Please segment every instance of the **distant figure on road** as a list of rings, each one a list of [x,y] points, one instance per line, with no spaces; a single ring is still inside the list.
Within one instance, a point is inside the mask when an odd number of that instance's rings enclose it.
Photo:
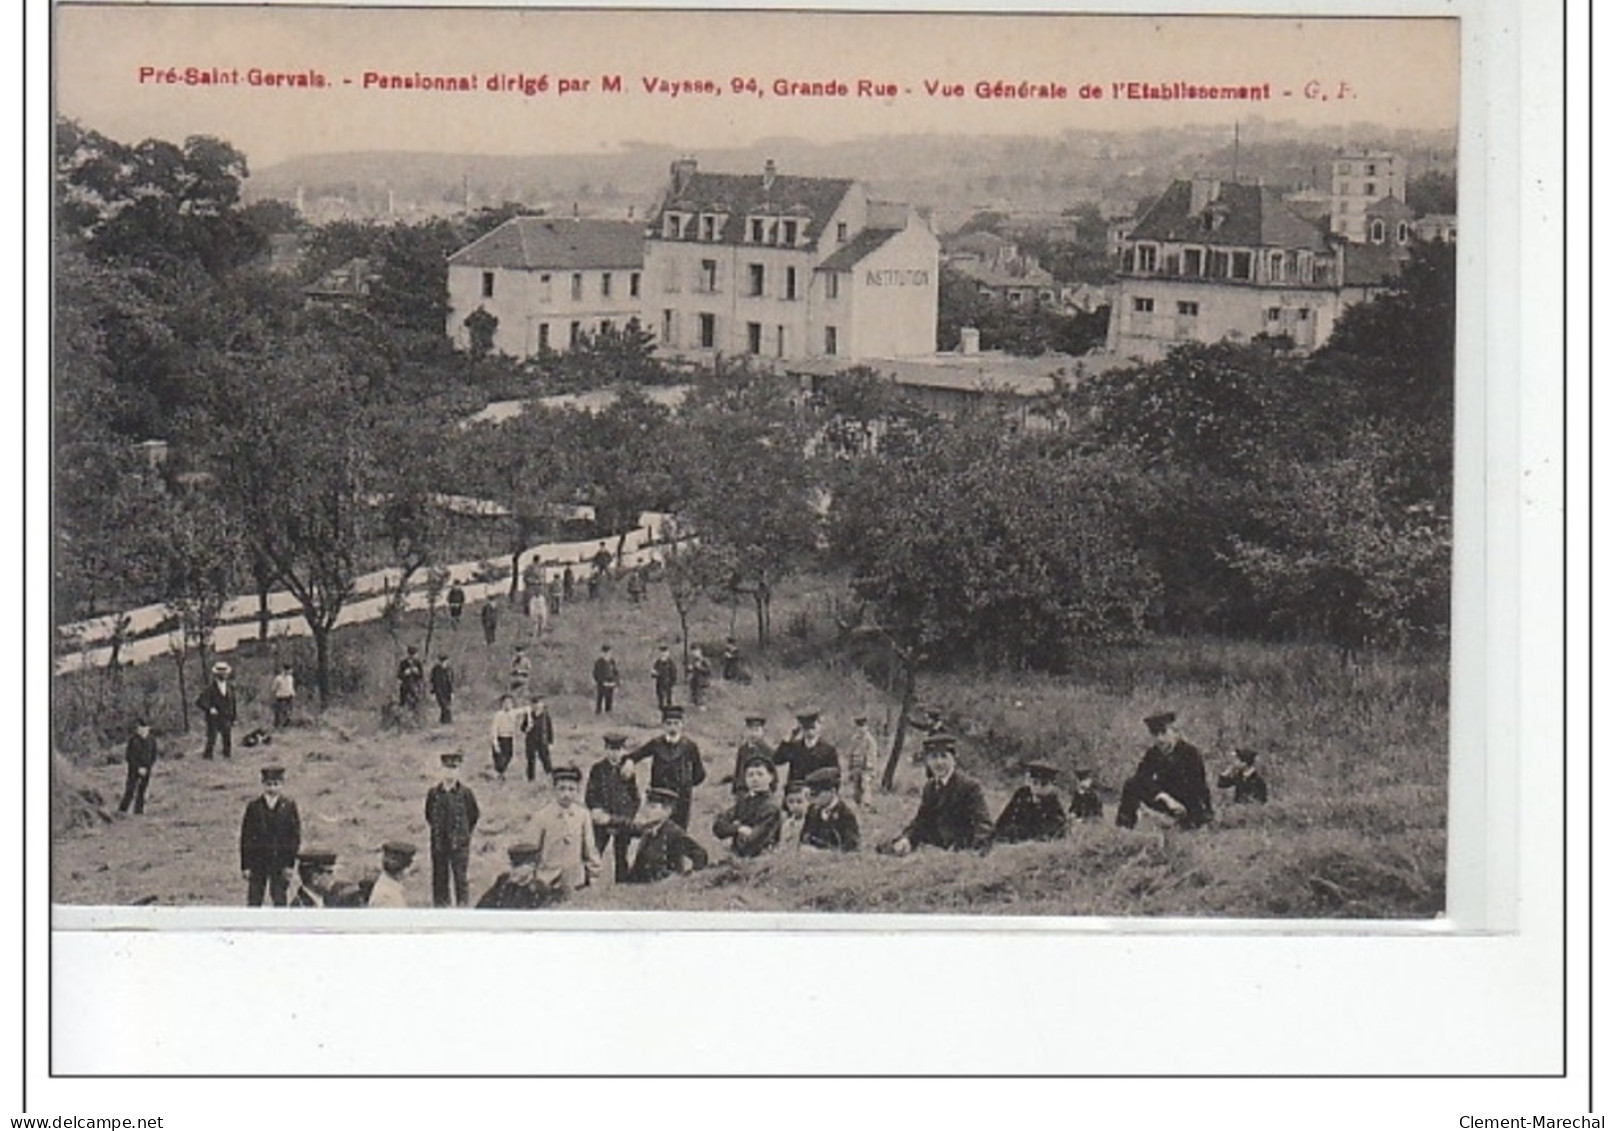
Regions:
[[[593,665],[592,676],[596,689],[595,710],[597,714],[612,712],[614,695],[619,682],[620,676],[617,663],[611,654],[611,646],[607,644],[602,646],[601,654]]]
[[[628,595],[632,603],[641,604],[646,594],[646,583],[642,569],[634,569],[628,575],[626,585]]]
[[[608,573],[613,565],[614,557],[604,541],[600,541],[596,551],[590,559],[594,575],[602,577]]]
[[[638,846],[626,880],[631,883],[647,883],[656,882],[676,874],[686,874],[707,867],[708,854],[672,817],[672,807],[679,798],[673,791],[654,787],[647,791],[644,822],[640,825]]]
[[[551,577],[547,587],[547,597],[549,610],[551,617],[558,616],[561,610],[562,596],[562,584],[559,577]]]
[[[397,673],[399,692],[399,706],[412,712],[418,712],[421,704],[425,674],[422,662],[419,656],[417,645],[408,645],[405,657],[399,662]]]
[[[457,631],[466,602],[466,595],[464,589],[458,584],[454,584],[449,589],[446,596],[446,602],[452,626]]]
[[[286,771],[280,766],[265,766],[260,772],[263,793],[247,805],[243,817],[240,835],[240,865],[243,878],[248,881],[247,902],[248,907],[262,907],[266,892],[276,907],[287,907],[289,886],[301,844],[301,821],[296,803],[281,795]]]
[[[486,645],[491,646],[496,644],[499,615],[499,611],[496,598],[491,595],[483,604],[480,611],[480,619],[483,630]]]
[[[575,576],[571,565],[567,565],[564,569],[562,577],[563,597],[566,602],[570,603],[574,599],[575,583]]]
[[[445,752],[440,757],[441,779],[426,795],[425,818],[430,830],[433,900],[434,907],[463,906],[469,903],[468,870],[471,838],[481,815],[473,791],[459,780],[464,756],[457,752]]]
[[[1167,711],[1148,716],[1144,721],[1153,741],[1144,754],[1134,774],[1124,783],[1117,810],[1116,825],[1127,828],[1135,827],[1139,805],[1170,815],[1179,828],[1190,829],[1202,826],[1212,820],[1213,808],[1203,759],[1197,748],[1182,739],[1177,730],[1175,712]]]
[[[126,784],[118,809],[118,813],[128,813],[132,802],[134,814],[143,814],[146,794],[152,768],[158,756],[157,745],[150,726],[144,718],[136,719],[133,731],[126,745],[125,755],[126,769]]]
[[[219,741],[222,758],[231,758],[233,726],[237,717],[237,696],[231,680],[231,667],[227,662],[219,661],[212,665],[212,678],[204,688],[196,701],[197,708],[202,712],[206,728],[206,741],[202,758],[212,760],[216,739]]]
[[[273,726],[277,729],[288,727],[291,722],[296,693],[295,680],[291,663],[282,663],[272,682],[272,694]]]
[[[900,857],[921,846],[929,845],[951,851],[985,849],[990,843],[993,825],[980,784],[957,769],[956,741],[947,734],[932,734],[925,737],[922,752],[928,777],[916,816],[887,850]]]
[[[993,839],[995,843],[1056,840],[1066,836],[1068,820],[1056,790],[1057,767],[1042,761],[1024,762],[1025,782],[1013,795],[996,822]]]
[[[433,696],[439,707],[439,723],[445,725],[452,723],[453,676],[449,667],[447,654],[440,654],[430,673],[430,685]]]
[[[1235,749],[1235,763],[1229,769],[1218,776],[1217,785],[1221,788],[1233,788],[1233,803],[1240,804],[1252,803],[1265,804],[1268,799],[1268,788],[1264,778],[1256,768],[1257,752],[1252,749]]]
[[[658,710],[664,710],[673,705],[674,693],[677,682],[677,665],[670,653],[668,645],[664,644],[659,646],[657,655],[653,661],[652,672]]]

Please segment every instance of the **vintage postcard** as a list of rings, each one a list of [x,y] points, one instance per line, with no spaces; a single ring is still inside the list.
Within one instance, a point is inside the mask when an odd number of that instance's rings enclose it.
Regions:
[[[1455,409],[1467,394],[1458,345],[1460,23],[1458,19],[65,5],[55,8],[51,896],[61,923],[318,929],[632,926],[635,912],[883,923],[1115,920],[1440,922],[1449,907]]]

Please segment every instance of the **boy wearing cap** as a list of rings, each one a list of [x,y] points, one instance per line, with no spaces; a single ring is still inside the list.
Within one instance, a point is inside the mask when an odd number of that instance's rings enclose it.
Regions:
[[[1076,783],[1073,790],[1070,812],[1072,821],[1083,822],[1102,819],[1103,805],[1095,783],[1096,773],[1092,768],[1083,768],[1076,771]]]
[[[417,850],[415,844],[399,841],[389,841],[382,846],[382,868],[370,891],[366,906],[382,908],[405,908],[409,905],[401,882],[412,866]]]
[[[806,780],[809,793],[810,806],[803,823],[800,842],[804,848],[849,852],[858,851],[860,842],[856,814],[839,798],[840,772],[826,766],[810,773]]]
[[[820,712],[816,709],[805,709],[797,714],[799,733],[781,743],[774,755],[774,763],[788,765],[787,784],[805,781],[810,773],[820,768],[833,768],[840,772],[840,762],[838,752],[834,746],[823,740],[820,725]]]
[[[1232,788],[1234,804],[1252,803],[1265,804],[1268,799],[1267,785],[1263,776],[1255,767],[1257,752],[1252,749],[1235,749],[1235,761],[1228,770],[1218,775],[1217,783],[1220,788]]]
[[[516,736],[523,731],[527,721],[526,711],[516,707],[513,696],[506,694],[500,697],[499,706],[490,723],[490,741],[494,770],[499,780],[503,781],[506,772],[514,756]]]
[[[398,663],[397,678],[399,690],[399,707],[415,712],[419,710],[425,675],[416,645],[408,645],[406,651],[406,656]]]
[[[1179,828],[1191,829],[1202,826],[1212,819],[1213,807],[1203,759],[1197,748],[1182,739],[1177,731],[1175,712],[1167,711],[1148,716],[1144,721],[1152,740],[1133,775],[1124,783],[1117,810],[1116,825],[1130,829],[1136,825],[1139,805],[1171,815]]]
[[[273,725],[277,730],[290,726],[296,691],[292,664],[283,662],[272,681],[272,695]]]
[[[537,765],[542,764],[546,776],[553,774],[550,754],[555,738],[554,725],[543,694],[535,691],[531,696],[531,701],[526,713],[525,726],[525,740],[526,780],[532,782],[536,780]]]
[[[664,711],[673,705],[673,696],[677,681],[677,665],[670,653],[668,645],[664,644],[659,646],[657,654],[653,661],[652,672],[658,710]]]
[[[783,808],[778,846],[781,851],[792,852],[801,850],[802,833],[810,806],[809,791],[806,782],[799,782],[785,786],[782,802]]]
[[[540,851],[537,867],[540,879],[564,892],[581,889],[597,878],[601,870],[601,856],[595,840],[590,813],[580,802],[582,774],[575,766],[558,766],[552,772],[553,801],[538,812],[533,831],[534,840]]]
[[[868,727],[867,715],[854,716],[855,729],[849,747],[847,759],[848,781],[851,791],[853,804],[861,808],[866,805],[866,783],[878,759],[878,745],[874,736]]]
[[[335,879],[334,872],[338,854],[330,851],[307,851],[299,854],[297,862],[298,891],[291,901],[291,906],[302,908],[349,908],[361,906],[365,900],[358,886]]]
[[[756,753],[746,762],[742,775],[742,784],[747,791],[713,821],[713,833],[720,840],[732,840],[731,849],[736,858],[755,858],[778,844],[782,813],[772,797],[778,778],[770,757],[764,753]]]
[[[704,868],[708,862],[707,852],[672,818],[673,807],[678,800],[676,792],[653,786],[647,791],[643,823],[639,826],[639,841],[633,862],[626,877],[627,883],[655,883],[674,874],[684,874]]]
[[[665,709],[663,713],[663,734],[647,742],[627,757],[622,769],[624,774],[632,774],[638,762],[647,758],[651,760],[650,787],[672,791],[676,798],[671,816],[681,829],[688,828],[693,789],[706,781],[706,770],[698,746],[683,733],[685,711],[676,705]]]
[[[955,739],[945,734],[932,734],[925,737],[922,753],[928,777],[916,816],[889,848],[891,852],[901,856],[922,845],[929,845],[952,851],[985,849],[990,844],[993,828],[982,788],[975,780],[957,770]]]
[[[439,707],[439,723],[444,726],[452,723],[453,678],[448,655],[444,653],[439,655],[431,670],[429,679],[431,691]]]
[[[132,801],[134,814],[143,814],[146,793],[152,768],[158,755],[156,742],[148,722],[142,718],[137,720],[125,749],[126,775],[126,785],[118,809],[118,813],[128,813]]]
[[[230,681],[231,668],[227,662],[219,661],[212,666],[212,678],[199,695],[195,705],[203,714],[206,727],[206,741],[202,758],[211,760],[218,739],[222,758],[231,758],[232,740],[232,729],[237,717],[237,700],[234,688]]]
[[[522,842],[507,849],[510,868],[498,876],[495,882],[476,903],[478,909],[534,909],[546,906],[563,897],[560,889],[545,880],[539,871],[540,845]]]
[[[734,768],[731,779],[731,790],[736,798],[745,797],[749,791],[744,779],[745,767],[755,757],[761,756],[772,764],[773,752],[764,735],[765,717],[761,715],[748,715],[745,719],[745,732],[737,748]]]
[[[595,710],[597,714],[612,712],[614,695],[620,679],[618,664],[611,654],[611,645],[605,644],[593,665],[592,676],[596,689],[596,697]]]
[[[1017,789],[999,817],[994,830],[994,843],[1055,840],[1066,836],[1067,816],[1056,791],[1057,768],[1046,762],[1030,761],[1023,764],[1025,783]]]
[[[240,863],[242,876],[248,881],[247,906],[262,907],[266,889],[275,907],[287,906],[289,884],[301,845],[300,816],[295,802],[282,796],[285,770],[277,766],[268,766],[259,771],[264,792],[247,805],[242,822],[240,836]]]
[[[633,836],[634,820],[641,805],[637,780],[630,774],[626,776],[622,773],[627,736],[616,732],[604,736],[605,756],[591,767],[585,791],[585,803],[593,825],[597,851],[603,854],[608,840],[612,843],[614,865],[613,880],[622,883],[629,869],[629,846]]]
[[[469,901],[468,868],[471,836],[481,815],[472,790],[458,779],[464,756],[456,752],[445,752],[440,758],[442,769],[441,780],[426,794],[425,817],[430,830],[433,900],[434,906],[465,906]],[[451,877],[453,888],[452,902],[450,892]]]

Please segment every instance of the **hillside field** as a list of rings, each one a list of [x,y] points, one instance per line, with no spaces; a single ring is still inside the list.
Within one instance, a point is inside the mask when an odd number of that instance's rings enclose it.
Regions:
[[[834,652],[833,600],[844,588],[835,578],[807,578],[781,589],[774,603],[775,642],[759,655],[745,606],[734,623],[752,681],[715,685],[706,707],[692,711],[687,730],[703,749],[710,777],[696,792],[692,833],[713,853],[713,868],[651,888],[605,885],[580,893],[571,908],[956,913],[1038,915],[1406,918],[1438,916],[1444,907],[1447,756],[1446,657],[1370,655],[1348,672],[1327,647],[1170,639],[1103,654],[1070,676],[948,673],[921,677],[921,701],[942,711],[961,740],[960,769],[983,781],[995,816],[1018,783],[1017,760],[1037,756],[1071,767],[1096,765],[1106,801],[1105,821],[1078,827],[1064,843],[997,847],[986,856],[924,852],[900,860],[867,849],[897,834],[917,806],[922,774],[904,755],[894,794],[878,794],[860,818],[867,851],[852,858],[793,854],[734,864],[711,835],[745,713],[766,712],[772,742],[783,738],[796,706],[822,706],[828,740],[842,747],[861,708],[888,746],[897,700]],[[374,870],[381,841],[408,838],[424,849],[405,885],[413,904],[431,903],[423,803],[442,750],[460,748],[483,812],[470,865],[473,896],[488,888],[548,795],[545,785],[523,781],[520,752],[507,782],[493,781],[487,731],[516,639],[531,643],[535,685],[549,693],[557,732],[556,761],[586,767],[600,756],[602,735],[613,728],[647,740],[658,727],[649,665],[657,642],[677,644],[678,622],[666,589],[657,583],[638,607],[619,591],[569,604],[543,635],[513,607],[504,612],[497,645],[486,647],[472,609],[456,632],[439,613],[431,650],[449,652],[457,683],[454,725],[440,728],[430,701],[419,726],[395,719],[393,669],[405,643],[424,641],[424,613],[394,638],[379,624],[337,635],[338,698],[323,715],[312,710],[312,645],[305,639],[282,643],[299,671],[298,723],[267,746],[243,748],[241,736],[267,722],[272,655],[232,654],[243,704],[233,760],[201,761],[200,723],[179,735],[173,666],[159,662],[124,674],[129,711],[153,710],[162,751],[142,817],[115,814],[124,778],[121,741],[104,735],[53,756],[53,898],[61,904],[240,905],[245,897],[235,855],[242,808],[258,791],[258,767],[281,763],[303,817],[304,847],[336,850],[344,879]],[[1221,790],[1213,826],[1190,834],[1160,829],[1146,812],[1132,832],[1111,825],[1117,793],[1146,745],[1142,716],[1169,707],[1216,775],[1234,745],[1258,747],[1274,799],[1266,806],[1233,806]],[[612,643],[626,680],[612,716],[594,715],[589,668],[603,641]],[[702,602],[692,617],[691,638],[716,650],[732,625],[730,609]]]

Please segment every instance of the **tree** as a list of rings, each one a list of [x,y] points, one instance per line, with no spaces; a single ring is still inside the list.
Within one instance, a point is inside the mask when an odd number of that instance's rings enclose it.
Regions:
[[[469,350],[473,357],[484,357],[493,351],[499,319],[480,306],[464,319],[469,338]]]
[[[1407,183],[1405,200],[1416,216],[1435,214],[1451,215],[1457,213],[1457,183],[1454,174],[1439,170],[1429,170],[1413,178]]]
[[[662,557],[663,571],[680,625],[683,665],[689,667],[689,616],[702,596],[713,592],[726,585],[734,567],[733,556],[724,548],[694,541],[670,543]]]
[[[212,653],[213,636],[224,605],[239,588],[244,545],[242,533],[235,517],[217,498],[201,489],[166,498],[151,532],[153,546],[160,557],[164,603],[179,623],[187,649],[194,648],[201,666],[200,681],[205,684]]]

